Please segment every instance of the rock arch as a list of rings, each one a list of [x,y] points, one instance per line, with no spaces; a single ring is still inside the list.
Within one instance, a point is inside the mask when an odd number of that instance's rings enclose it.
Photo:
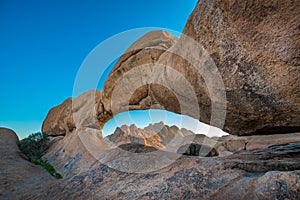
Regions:
[[[299,26],[300,20],[299,1],[291,1],[282,2],[274,1],[265,2],[255,1],[249,3],[241,1],[224,2],[220,1],[199,1],[195,9],[191,15],[183,32],[184,36],[178,39],[163,31],[156,31],[148,33],[132,45],[119,60],[107,79],[103,92],[97,91],[94,98],[96,114],[100,127],[115,114],[132,109],[147,109],[156,104],[169,104],[169,107],[164,106],[164,108],[177,113],[181,112],[175,101],[170,98],[172,92],[187,98],[185,103],[189,105],[189,94],[185,87],[181,87],[182,79],[172,76],[166,71],[156,73],[157,77],[164,77],[169,86],[177,86],[177,91],[166,92],[160,88],[159,84],[145,84],[133,93],[131,103],[123,104],[122,97],[129,91],[119,92],[120,101],[116,101],[112,98],[114,89],[119,79],[133,69],[139,70],[139,66],[148,66],[151,72],[155,71],[155,66],[160,64],[169,66],[179,72],[193,86],[197,100],[197,104],[201,110],[199,118],[193,115],[193,107],[182,113],[196,118],[202,122],[210,123],[212,106],[214,103],[219,112],[226,112],[225,124],[221,128],[230,134],[239,135],[247,135],[271,133],[280,133],[282,128],[286,133],[300,130],[300,86],[299,50],[300,42]],[[203,46],[215,63],[223,81],[227,99],[225,111],[223,106],[218,107],[220,99],[216,91],[213,101],[206,85],[214,85],[214,79],[208,83],[200,77],[205,73],[209,75],[215,73],[206,62],[201,63],[203,52],[188,45],[185,36],[191,38]],[[56,134],[70,131],[73,125],[70,121],[70,112],[61,105],[50,111],[43,124],[43,131]],[[200,60],[202,70],[200,76],[192,68],[191,63],[171,51],[189,56],[189,58]],[[140,71],[141,74],[135,73],[143,84],[143,76],[148,76],[144,71]],[[70,100],[63,104],[70,104]],[[115,105],[117,109],[113,112]],[[219,118],[218,114],[214,118]],[[216,122],[215,126],[220,126]],[[216,90],[220,87],[217,85]]]

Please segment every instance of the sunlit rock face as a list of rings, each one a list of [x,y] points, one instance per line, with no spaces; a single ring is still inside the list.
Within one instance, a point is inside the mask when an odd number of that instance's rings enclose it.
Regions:
[[[143,37],[136,43],[142,43],[143,50],[137,54],[124,55],[109,76],[104,92],[104,108],[116,113],[132,109],[148,109],[152,106],[178,113],[189,115],[203,122],[210,124],[212,119],[216,121],[213,125],[222,128],[228,133],[236,135],[273,134],[293,132],[300,130],[300,75],[299,61],[300,33],[299,26],[300,20],[299,1],[288,1],[284,2],[272,1],[265,2],[259,1],[248,2],[238,1],[215,1],[199,1],[194,11],[191,15],[183,32],[183,36],[177,42],[169,37],[155,37],[161,40],[160,44],[170,44],[164,46],[164,50],[156,49],[158,45],[151,52],[147,46],[153,47],[149,35]],[[112,94],[114,90],[119,94],[115,99]],[[118,81],[125,83],[121,87],[117,87]],[[152,35],[165,35],[160,32],[156,32]],[[217,113],[226,112],[226,117]],[[200,108],[199,117],[197,111],[196,107]],[[134,49],[136,44],[133,44],[130,49]],[[148,67],[140,67],[148,63]],[[221,84],[217,81],[221,77]],[[186,85],[186,79],[190,86]],[[149,76],[151,81],[148,85]],[[215,64],[217,71],[213,68]],[[127,80],[122,82],[122,78]],[[222,98],[225,94],[226,98]]]
[[[188,21],[183,33],[201,44],[208,52],[214,61],[222,77],[227,99],[227,109],[224,130],[231,134],[239,135],[287,133],[300,130],[300,31],[299,27],[300,21],[300,2],[295,0],[281,1],[242,1],[236,0],[228,1],[214,0],[212,1],[199,1]],[[167,57],[171,66],[189,66],[184,60],[172,56]],[[203,89],[205,95],[198,100],[200,105],[210,103],[209,96]],[[202,121],[208,123],[208,119],[204,115],[210,116],[209,110],[203,108]],[[199,88],[205,88],[204,82],[197,82]],[[178,51],[194,51],[183,47]]]
[[[146,34],[131,45],[121,57],[112,70],[106,80],[103,91],[103,107],[100,107],[98,116],[101,126],[113,116],[121,112],[132,110],[137,110],[155,108],[152,106],[158,103],[151,93],[150,86],[153,82],[153,78],[157,76],[159,72],[156,68],[156,64],[161,55],[176,43],[177,39],[165,31],[153,31]],[[175,103],[170,102],[170,106]]]
[[[96,161],[98,156],[109,147],[102,138],[102,132],[97,117],[97,107],[101,105],[101,92],[97,90],[91,90],[77,97],[66,101],[62,104],[50,110],[44,122],[42,129],[43,132],[48,133],[49,136],[55,139],[59,135],[64,135],[64,137],[57,140],[52,144],[47,152],[43,157],[47,161],[55,166],[58,171],[64,176],[69,176],[82,171],[86,171],[87,167]],[[54,128],[58,129],[60,134],[56,134],[52,132]],[[74,127],[70,131],[69,126]],[[53,118],[53,122],[49,120]],[[49,123],[49,127],[45,125]],[[69,121],[68,119],[73,119]]]
[[[42,132],[44,132],[48,134],[48,135],[55,136],[65,135],[67,132],[71,132],[75,127],[74,120],[73,121],[72,102],[72,98],[68,98],[61,104],[57,106],[52,108],[48,113],[43,123],[42,128]]]
[[[170,126],[172,127],[166,125],[162,122],[159,123],[151,124],[143,129],[139,128],[134,125],[129,126],[125,125],[117,128],[114,133],[106,137],[112,145],[117,146],[128,143],[135,143],[142,144],[146,146],[151,146],[160,149],[177,152],[173,150],[179,146],[186,141],[188,141],[187,137],[190,136],[190,141],[193,141],[193,137],[196,135],[191,131],[184,129],[180,129],[175,126]]]

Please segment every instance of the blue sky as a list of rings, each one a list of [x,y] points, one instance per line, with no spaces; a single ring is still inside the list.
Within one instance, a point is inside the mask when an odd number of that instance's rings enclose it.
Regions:
[[[157,0],[147,1],[135,0],[125,1],[121,0],[111,1],[76,1],[69,1],[45,0],[41,1],[23,0],[1,0],[0,5],[0,61],[1,71],[0,126],[11,128],[16,131],[21,138],[33,132],[39,131],[43,120],[50,108],[61,103],[65,99],[72,96],[74,81],[78,70],[86,57],[99,43],[116,34],[131,29],[143,27],[160,27],[182,32],[185,24],[197,1],[193,0]],[[168,113],[170,123],[175,115]],[[107,127],[113,128],[115,124],[110,121]],[[138,116],[143,115],[143,111],[132,114]],[[140,126],[145,126],[141,122]]]

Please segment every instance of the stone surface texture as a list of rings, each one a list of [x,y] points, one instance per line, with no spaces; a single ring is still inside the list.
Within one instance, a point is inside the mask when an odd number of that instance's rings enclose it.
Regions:
[[[96,160],[80,172],[65,174],[63,179],[57,180],[52,177],[43,169],[30,163],[22,158],[16,144],[17,138],[13,131],[0,128],[0,152],[2,156],[0,168],[0,199],[7,199],[114,199],[240,199],[300,199],[300,142],[291,143],[284,145],[273,145],[269,147],[255,150],[244,150],[228,156],[216,157],[208,157],[182,156],[162,169],[141,173],[126,173],[107,166],[113,163],[115,167],[130,163],[132,168],[143,169],[158,165],[167,158],[174,156],[174,154],[162,151],[158,154],[148,154],[157,150],[153,147],[130,143],[121,145],[123,150],[129,155],[136,154],[136,156],[126,156],[118,149],[114,149],[104,152],[100,158],[103,162]],[[83,165],[87,160],[83,160],[77,158]],[[58,155],[57,159],[63,159],[62,155]],[[67,170],[73,171],[73,167]]]

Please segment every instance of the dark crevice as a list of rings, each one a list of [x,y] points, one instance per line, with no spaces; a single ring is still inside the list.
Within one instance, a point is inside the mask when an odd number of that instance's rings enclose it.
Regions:
[[[65,135],[67,134],[63,133],[56,135],[50,135],[46,133],[48,135],[50,136],[48,137],[54,138],[63,136],[67,136]]]
[[[293,133],[300,132],[300,126],[277,126],[275,127],[265,127],[256,131],[251,134],[254,135],[265,135],[276,134],[280,134]]]

